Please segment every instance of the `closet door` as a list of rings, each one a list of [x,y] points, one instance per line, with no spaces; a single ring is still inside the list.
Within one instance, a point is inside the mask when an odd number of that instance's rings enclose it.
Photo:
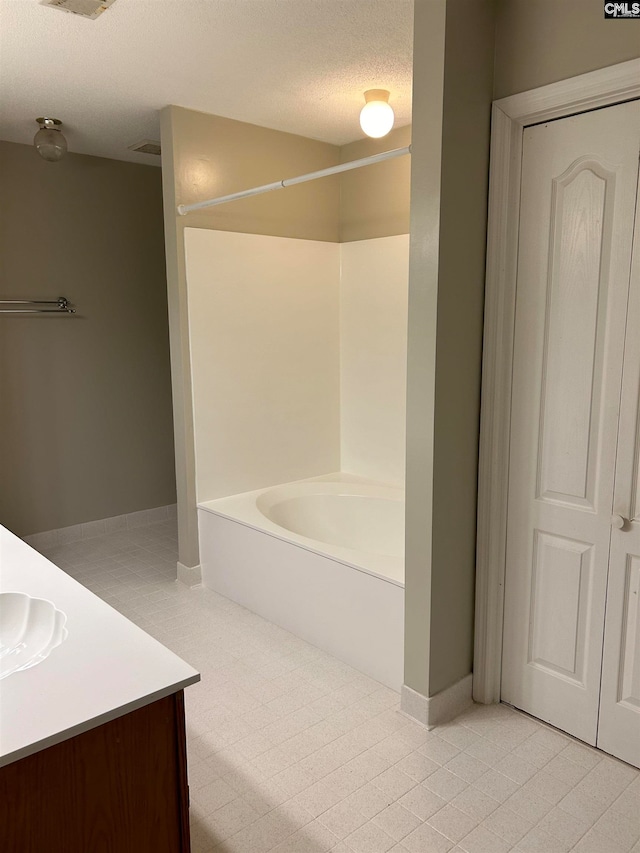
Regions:
[[[619,409],[640,139],[640,103],[627,103],[527,128],[524,135],[511,423],[502,699],[588,742],[596,744]]]
[[[620,419],[613,508],[611,548],[607,594],[601,697],[597,744],[600,748],[640,768],[640,195],[639,191],[636,213],[634,248],[626,332]]]

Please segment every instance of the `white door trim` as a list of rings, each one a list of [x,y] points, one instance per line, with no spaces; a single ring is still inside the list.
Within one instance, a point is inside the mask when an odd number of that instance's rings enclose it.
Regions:
[[[492,110],[492,125],[482,387],[479,466],[475,636],[473,696],[478,703],[500,702],[502,646],[511,396],[521,163],[524,128],[529,125],[606,106],[640,97],[640,58],[495,101]]]

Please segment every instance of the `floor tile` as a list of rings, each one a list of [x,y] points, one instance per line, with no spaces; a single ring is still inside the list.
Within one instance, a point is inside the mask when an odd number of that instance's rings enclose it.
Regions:
[[[430,731],[400,714],[398,694],[235,603],[202,587],[189,589],[175,582],[176,524],[174,519],[144,527],[116,530],[93,539],[55,545],[56,560],[70,574],[201,671],[202,681],[186,691],[187,727],[193,853],[479,853],[640,853],[640,772],[505,705],[473,706],[452,722]]]
[[[544,830],[560,840],[565,842],[572,846],[576,844],[591,827],[591,823],[571,815],[558,808],[553,808],[539,823],[540,828]]]
[[[345,844],[356,853],[386,853],[395,845],[395,840],[376,824],[371,820],[357,829],[345,839]]]
[[[468,853],[507,853],[511,849],[511,845],[503,839],[488,830],[482,826],[478,826],[467,836],[461,841],[459,846]]]
[[[609,809],[602,816],[594,825],[593,829],[598,832],[617,843],[626,850],[631,850],[634,845],[640,840],[640,827],[637,821],[635,822]],[[638,807],[640,811],[640,799],[639,797]]]
[[[484,762],[464,752],[458,754],[445,765],[445,769],[449,770],[467,782],[470,783],[481,777],[489,768]]]
[[[524,784],[523,789],[533,794],[556,804],[571,790],[571,786],[567,783],[547,772],[543,769]]]
[[[217,810],[208,816],[207,824],[213,832],[214,836],[220,840],[224,840],[258,819],[260,815],[253,808],[240,797],[239,797]]]
[[[512,752],[495,765],[496,770],[509,778],[517,784],[522,785],[535,775],[539,768],[535,765],[525,759],[518,756]]]
[[[422,782],[439,768],[439,765],[420,753],[414,752],[397,762],[394,766],[417,782]]]
[[[572,850],[576,853],[626,853],[625,849],[617,844],[607,837],[592,829],[588,832],[583,837]]]
[[[518,849],[524,853],[567,853],[570,849],[570,845],[561,841],[538,826],[536,826],[525,835],[518,843]]]
[[[593,769],[602,759],[603,755],[596,750],[573,741],[571,741],[560,754],[565,758],[574,762],[588,769]]]
[[[506,805],[502,805],[488,816],[481,825],[511,844],[517,844],[534,826],[533,822],[509,809]]]
[[[417,785],[416,780],[411,777],[396,767],[391,767],[373,779],[372,783],[393,799],[397,799]]]
[[[454,721],[438,727],[438,736],[442,739],[450,743],[459,749],[468,751],[469,747],[479,739],[479,735],[467,727],[456,721]]]
[[[470,786],[459,794],[452,800],[452,804],[470,816],[479,820],[482,820],[495,811],[500,806],[499,802],[476,788]]]
[[[494,767],[499,762],[508,754],[506,750],[486,739],[478,736],[471,744],[466,747],[464,751],[468,754],[478,759],[490,767]]]
[[[453,841],[457,843],[465,836],[469,834],[474,827],[478,825],[478,821],[463,812],[450,803],[429,818],[427,822],[439,832]]]
[[[489,770],[472,784],[476,788],[499,802],[503,802],[506,800],[518,790],[518,784],[501,773],[496,770]]]
[[[300,793],[294,798],[299,804],[305,808],[315,817],[317,817],[341,800],[340,795],[328,785],[321,780]]]
[[[452,841],[440,833],[428,824],[424,823],[405,838],[402,843],[411,853],[448,853],[454,845]]]
[[[373,818],[373,822],[380,827],[392,838],[396,841],[400,841],[416,829],[423,822],[414,813],[397,802],[395,802],[380,812]]]
[[[445,806],[447,801],[439,796],[434,792],[423,786],[417,786],[400,798],[398,802],[417,816],[421,821],[425,821],[433,814]]]
[[[348,805],[363,815],[369,820],[393,802],[394,799],[371,783],[367,783],[347,798]]]
[[[197,789],[192,793],[193,799],[196,800],[207,814],[218,809],[235,799],[237,795],[236,791],[222,779],[216,779]]]
[[[607,808],[606,804],[583,791],[574,789],[558,802],[558,808],[571,814],[575,817],[589,821],[593,824],[600,818]]]
[[[441,738],[434,734],[429,740],[420,747],[419,752],[439,765],[444,765],[457,755],[461,750],[456,746]]]
[[[463,790],[468,787],[466,782],[445,768],[442,768],[429,776],[424,782],[423,785],[428,788],[439,796],[448,801],[452,799]]]
[[[318,820],[339,838],[344,839],[369,820],[351,804],[347,801],[342,801],[321,814]]]
[[[505,801],[505,806],[526,819],[534,823],[539,822],[553,807],[549,801],[532,793],[525,788],[527,787],[521,787],[514,794]]]
[[[588,768],[571,761],[566,758],[560,753],[555,756],[545,767],[545,771],[555,776],[573,787],[581,781],[589,772]]]

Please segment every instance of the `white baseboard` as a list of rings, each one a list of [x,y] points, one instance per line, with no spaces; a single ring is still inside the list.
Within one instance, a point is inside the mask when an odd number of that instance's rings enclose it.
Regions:
[[[401,691],[401,711],[408,716],[430,729],[435,727],[456,717],[472,704],[472,685],[473,677],[470,673],[452,686],[431,697],[426,697],[403,684]]]
[[[26,542],[37,550],[39,548],[49,548],[58,545],[90,539],[113,532],[143,527],[156,523],[176,519],[176,504],[168,505],[103,519],[38,533],[23,537]]]
[[[202,580],[201,566],[188,567],[179,562],[177,564],[177,581],[185,585],[190,588],[200,585]]]

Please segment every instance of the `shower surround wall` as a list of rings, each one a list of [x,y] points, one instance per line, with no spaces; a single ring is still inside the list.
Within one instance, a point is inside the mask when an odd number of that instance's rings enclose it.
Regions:
[[[405,467],[407,324],[409,241],[408,234],[341,244],[340,307],[340,404],[341,470],[398,486],[404,486]]]
[[[193,393],[197,500],[204,501],[337,470],[340,464],[339,415],[339,245],[335,243],[186,228],[185,237]]]
[[[404,465],[408,236],[403,235],[345,244],[186,228],[185,233],[187,295],[189,315],[197,501],[205,501],[340,470],[395,485],[404,485]]]

